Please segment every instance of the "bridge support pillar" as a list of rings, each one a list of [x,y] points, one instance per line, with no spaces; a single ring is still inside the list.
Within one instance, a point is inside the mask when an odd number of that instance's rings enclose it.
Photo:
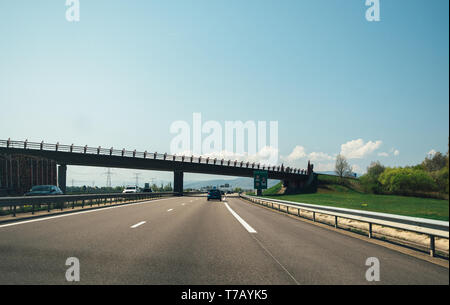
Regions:
[[[64,194],[66,193],[66,180],[67,170],[67,166],[66,164],[62,164],[58,166],[58,185]]]
[[[179,194],[182,195],[183,191],[183,174],[185,174],[181,171],[174,171],[174,184],[173,182],[174,188],[174,192]]]

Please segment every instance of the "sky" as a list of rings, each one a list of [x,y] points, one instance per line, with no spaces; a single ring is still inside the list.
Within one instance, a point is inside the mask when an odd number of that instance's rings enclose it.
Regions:
[[[344,154],[356,173],[364,173],[371,162],[377,160],[388,166],[405,166],[420,163],[430,151],[447,152],[449,129],[449,0],[380,0],[380,22],[368,22],[365,17],[367,7],[364,0],[281,0],[216,0],[170,1],[80,0],[80,21],[68,22],[66,0],[1,0],[0,8],[0,138],[29,141],[122,148],[163,152],[169,152],[174,135],[169,127],[178,120],[193,125],[193,113],[201,113],[203,122],[215,121],[224,126],[226,121],[278,121],[278,163],[303,168],[310,159],[317,171],[333,170],[336,155]],[[105,184],[105,169],[69,167],[68,181],[75,180],[75,184]],[[140,182],[152,178],[171,181],[172,173],[114,170],[113,184],[133,183],[135,172],[141,173]],[[188,175],[188,179],[206,179],[208,176]]]

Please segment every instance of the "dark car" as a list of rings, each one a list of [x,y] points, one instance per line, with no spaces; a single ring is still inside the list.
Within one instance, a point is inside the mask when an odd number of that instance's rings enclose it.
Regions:
[[[63,195],[63,193],[59,187],[58,186],[48,185],[40,185],[36,186],[33,186],[30,192],[26,193],[25,196],[39,196],[58,195]]]
[[[213,190],[208,191],[207,198],[208,202],[210,199],[215,199],[222,200],[222,196],[221,191],[216,189],[211,189]]]

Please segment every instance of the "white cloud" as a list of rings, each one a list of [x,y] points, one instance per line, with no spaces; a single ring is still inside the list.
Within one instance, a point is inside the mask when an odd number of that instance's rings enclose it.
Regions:
[[[293,150],[287,157],[283,157],[282,159],[287,160],[285,161],[291,162],[299,160],[305,158],[307,158],[312,161],[327,161],[334,160],[336,156],[332,156],[326,153],[320,152],[312,152],[308,154],[303,146],[301,146],[297,145]]]
[[[370,141],[366,143],[361,139],[356,139],[358,140],[353,140],[341,145],[341,155],[342,155],[349,159],[361,159],[376,150],[381,146],[382,142],[382,141],[379,140],[375,142]]]
[[[335,163],[322,163],[318,162],[320,163],[314,164],[314,171],[324,172],[325,171],[334,171],[335,169]]]
[[[303,146],[296,146],[291,153],[285,159],[288,161],[293,161],[306,157],[307,155]]]
[[[399,150],[394,150],[394,156],[398,156],[400,154]]]
[[[427,156],[428,155],[432,156],[431,157],[435,155],[437,152],[436,150],[432,149],[428,152]]]
[[[388,157],[390,155],[386,152],[381,152],[377,154],[379,155],[378,156],[384,157]]]
[[[309,154],[308,153],[308,158],[312,161],[322,161],[333,160],[336,158],[334,157],[322,152],[313,152]]]

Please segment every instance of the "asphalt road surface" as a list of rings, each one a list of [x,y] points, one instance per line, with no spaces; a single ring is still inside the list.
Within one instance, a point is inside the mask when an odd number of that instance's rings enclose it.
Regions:
[[[30,222],[20,222],[13,225],[0,225],[0,284],[68,284],[66,277],[66,258],[77,257],[80,263],[80,284],[289,284],[449,284],[449,272],[446,268],[355,238],[252,205],[235,198],[228,198],[224,201],[207,201],[205,197],[176,197],[129,205],[72,214]],[[377,257],[380,263],[380,282],[367,282],[365,275],[368,268],[365,263],[368,257]]]

